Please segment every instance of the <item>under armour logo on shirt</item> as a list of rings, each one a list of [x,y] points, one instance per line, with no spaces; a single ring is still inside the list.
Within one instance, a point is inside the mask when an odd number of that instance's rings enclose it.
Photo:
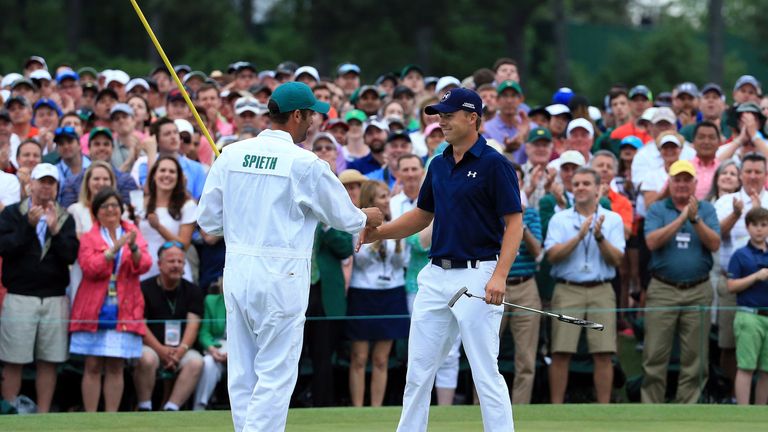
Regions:
[[[468,172],[467,177],[469,177],[476,178],[477,174],[477,172],[469,171]]]

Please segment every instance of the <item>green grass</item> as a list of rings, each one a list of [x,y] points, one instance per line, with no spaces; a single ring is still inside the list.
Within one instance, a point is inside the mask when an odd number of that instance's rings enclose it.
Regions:
[[[763,407],[744,407],[728,405],[695,405],[691,406],[673,405],[530,405],[513,408],[517,431],[597,432],[606,431],[699,432],[718,431],[763,430],[768,422],[768,410]],[[46,431],[63,432],[90,432],[95,431],[124,432],[228,432],[233,430],[229,411],[209,411],[209,412],[88,414],[77,413],[30,416],[0,416],[0,430],[6,432]],[[290,410],[287,432],[333,432],[362,431],[366,432],[395,431],[401,407],[355,409],[351,408],[300,409]],[[429,431],[452,432],[482,431],[479,406],[456,406],[452,407],[432,407]]]

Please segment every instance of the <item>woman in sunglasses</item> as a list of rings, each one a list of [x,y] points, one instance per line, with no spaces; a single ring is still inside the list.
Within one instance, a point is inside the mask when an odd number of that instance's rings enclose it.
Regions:
[[[118,411],[124,387],[123,374],[125,359],[140,358],[142,351],[142,337],[146,330],[143,320],[144,314],[144,301],[140,287],[139,275],[147,271],[152,263],[147,250],[147,242],[133,223],[121,219],[123,204],[119,193],[113,187],[99,190],[91,202],[91,210],[94,217],[93,227],[81,237],[78,257],[83,273],[83,278],[74,300],[69,328],[71,335],[70,353],[86,356],[82,385],[84,411],[93,412],[97,410],[102,390],[102,373],[104,373],[103,393],[105,411]]]

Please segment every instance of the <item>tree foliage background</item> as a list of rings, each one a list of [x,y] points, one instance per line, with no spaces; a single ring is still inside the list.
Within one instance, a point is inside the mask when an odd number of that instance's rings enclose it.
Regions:
[[[284,59],[317,66],[322,75],[330,75],[341,61],[354,61],[363,68],[363,81],[370,82],[383,72],[396,71],[409,62],[421,65],[431,75],[454,75],[462,79],[481,67],[490,67],[495,59],[506,55],[519,61],[528,100],[545,104],[556,87],[567,85],[597,102],[612,83],[646,84],[659,93],[686,79],[701,84],[716,78],[727,89],[741,72],[768,76],[768,50],[762,42],[768,38],[768,0],[531,0],[352,0],[142,0],[138,1],[171,60],[208,72],[240,59],[254,62],[260,69],[271,69]],[[32,54],[43,55],[51,65],[69,64],[75,67],[122,68],[132,75],[143,75],[160,62],[128,0],[0,0],[0,74],[20,70],[23,59]],[[724,53],[712,55],[712,39],[723,43]]]

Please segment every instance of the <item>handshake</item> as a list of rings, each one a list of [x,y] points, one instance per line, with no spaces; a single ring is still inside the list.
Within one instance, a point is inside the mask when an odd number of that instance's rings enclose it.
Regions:
[[[359,250],[360,246],[365,243],[370,243],[376,239],[372,239],[367,241],[365,240],[377,231],[377,227],[381,226],[384,220],[384,216],[380,209],[375,207],[362,208],[363,213],[366,215],[367,219],[365,228],[360,233],[358,245],[356,247],[356,251]]]

